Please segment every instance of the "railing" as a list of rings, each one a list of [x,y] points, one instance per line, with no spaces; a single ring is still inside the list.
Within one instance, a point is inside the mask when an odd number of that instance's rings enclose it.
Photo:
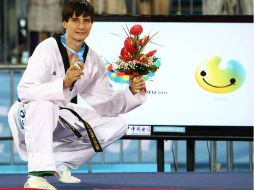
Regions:
[[[9,83],[10,87],[10,107],[14,102],[14,91],[15,93],[14,84],[14,72],[18,70],[18,71],[25,70],[26,66],[27,65],[21,64],[17,64],[13,65],[9,64],[3,64],[5,65],[0,65],[0,70],[5,70],[10,72],[10,85]]]

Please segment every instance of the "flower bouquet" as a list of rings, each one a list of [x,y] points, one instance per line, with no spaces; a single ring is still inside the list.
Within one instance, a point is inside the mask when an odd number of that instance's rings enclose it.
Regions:
[[[126,75],[131,75],[135,76],[142,75],[146,75],[150,73],[154,73],[159,68],[159,64],[155,64],[158,58],[154,56],[157,50],[153,50],[148,52],[149,53],[144,53],[145,48],[148,43],[151,42],[152,38],[157,34],[152,35],[151,37],[148,35],[141,37],[142,31],[143,33],[143,28],[141,25],[137,24],[133,26],[132,26],[129,31],[128,27],[124,28],[123,28],[125,32],[127,35],[127,37],[124,42],[124,46],[121,50],[119,58],[116,63],[117,67],[116,68],[118,71],[123,73]]]

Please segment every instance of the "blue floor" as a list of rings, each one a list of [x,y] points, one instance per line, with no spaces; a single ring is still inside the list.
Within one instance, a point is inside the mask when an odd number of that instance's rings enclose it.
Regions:
[[[110,173],[119,172],[156,172],[157,170],[157,165],[155,164],[145,164],[141,163],[143,164],[93,164],[89,166],[90,165],[84,165],[78,169],[72,170],[73,173],[103,173],[108,172],[106,173],[112,172]],[[27,172],[27,166],[25,165],[0,165],[0,174],[26,174]],[[170,172],[171,168],[170,164],[165,164],[165,172]]]
[[[96,189],[105,190],[121,188],[136,188],[134,189],[143,188],[143,189],[150,188],[170,188],[167,190],[237,190],[253,190],[253,173],[248,172],[242,173],[231,173],[219,172],[215,173],[205,172],[193,172],[177,173],[173,172],[167,173],[158,173],[154,172],[150,173],[130,173],[104,173],[82,174],[74,174],[82,180],[82,182],[78,184],[63,184],[57,181],[56,177],[51,177],[47,178],[49,182],[53,185],[59,190],[94,190]],[[22,174],[0,174],[0,188],[15,188],[22,187],[26,179],[26,175]]]

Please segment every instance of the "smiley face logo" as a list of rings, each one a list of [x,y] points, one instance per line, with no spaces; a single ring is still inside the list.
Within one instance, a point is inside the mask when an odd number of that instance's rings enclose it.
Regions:
[[[227,65],[224,69],[220,67],[221,59],[220,57],[216,56],[199,65],[196,70],[195,75],[196,80],[199,85],[204,89],[210,92],[219,94],[223,94],[232,92],[240,88],[244,82],[246,77],[245,71],[242,65],[236,60],[228,60]]]

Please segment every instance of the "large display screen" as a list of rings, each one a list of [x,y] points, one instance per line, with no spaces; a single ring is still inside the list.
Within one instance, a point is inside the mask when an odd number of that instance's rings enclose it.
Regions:
[[[160,68],[152,75],[146,76],[147,101],[143,105],[132,111],[124,115],[127,121],[131,125],[181,125],[190,126],[194,125],[203,126],[253,126],[254,119],[254,29],[251,17],[231,17],[214,19],[202,17],[203,20],[187,18],[177,19],[173,17],[162,17],[158,19],[137,17],[120,17],[101,18],[97,21],[95,21],[90,35],[86,42],[93,49],[105,60],[105,68],[108,72],[111,84],[116,89],[123,89],[127,84],[122,77],[111,73],[107,69],[110,64],[114,64],[117,60],[127,34],[123,30],[127,25],[129,28],[135,24],[141,24],[143,27],[143,36],[158,33],[147,47],[147,51],[152,50],[157,50],[156,56],[160,59]],[[80,105],[86,105],[85,102],[79,99]]]

